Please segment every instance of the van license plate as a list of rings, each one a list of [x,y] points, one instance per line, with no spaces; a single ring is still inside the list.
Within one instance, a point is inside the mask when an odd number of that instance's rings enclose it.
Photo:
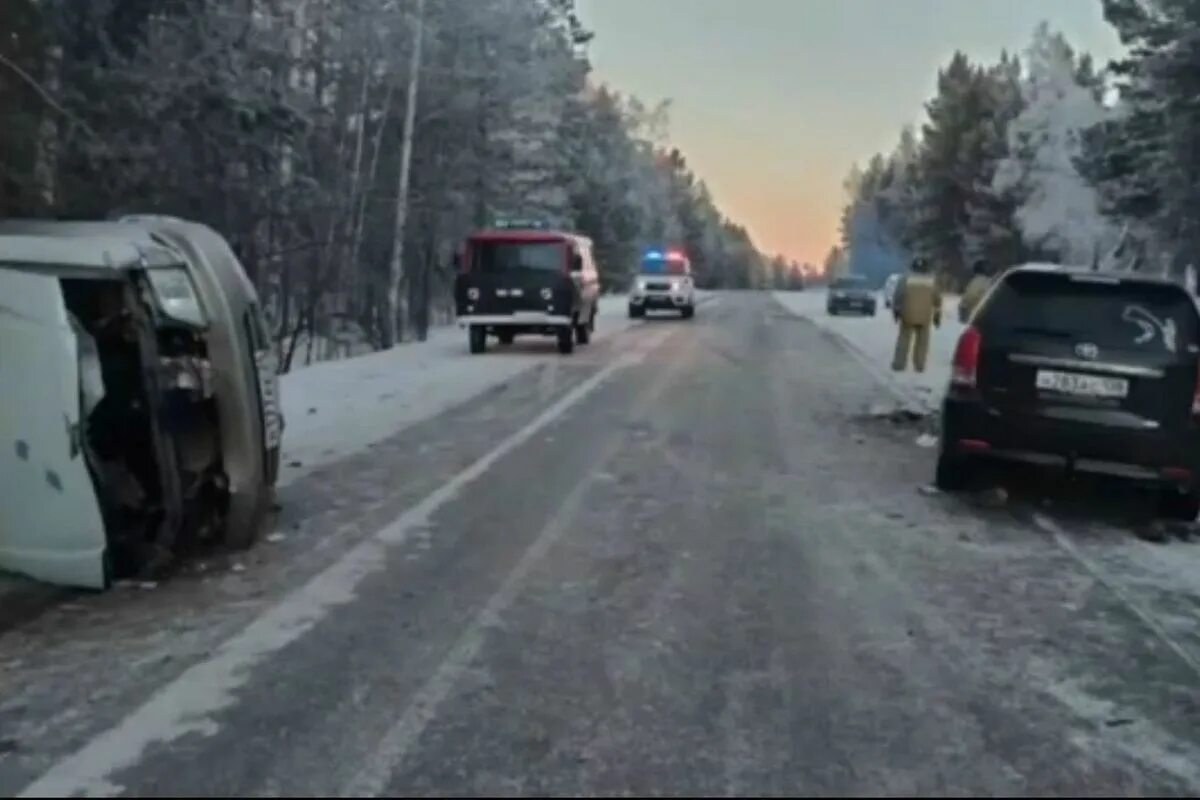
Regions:
[[[1121,378],[1113,378],[1045,370],[1038,370],[1036,378],[1036,387],[1041,390],[1048,390],[1070,395],[1106,398],[1125,398],[1128,394],[1128,380]]]

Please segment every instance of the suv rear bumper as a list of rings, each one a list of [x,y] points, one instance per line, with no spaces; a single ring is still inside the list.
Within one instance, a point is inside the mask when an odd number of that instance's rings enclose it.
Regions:
[[[1143,482],[1174,484],[1181,487],[1200,487],[1200,428],[1191,423],[1184,429],[1142,429],[1106,426],[1027,415],[1015,419],[1001,415],[976,396],[951,394],[944,399],[942,411],[942,454],[954,458],[984,458],[1033,464],[1073,471],[1113,476]]]
[[[645,292],[631,294],[629,300],[630,304],[635,307],[644,307],[648,309],[665,309],[684,308],[694,305],[694,296],[684,293],[673,294],[669,293],[658,293]]]

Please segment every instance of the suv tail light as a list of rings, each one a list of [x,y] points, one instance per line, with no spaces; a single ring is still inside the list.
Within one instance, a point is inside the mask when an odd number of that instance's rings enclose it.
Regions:
[[[1200,366],[1198,364],[1196,384],[1194,390],[1191,411],[1192,415],[1200,417]]]
[[[966,388],[972,388],[976,387],[977,373],[982,343],[982,336],[978,328],[969,325],[962,333],[957,344],[952,364],[951,385]]]

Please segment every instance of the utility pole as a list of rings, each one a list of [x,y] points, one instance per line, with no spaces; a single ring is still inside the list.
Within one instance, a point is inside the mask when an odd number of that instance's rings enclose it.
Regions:
[[[402,337],[402,325],[407,325],[408,311],[407,295],[402,293],[404,281],[404,245],[409,206],[410,163],[412,154],[424,30],[425,0],[417,0],[414,39],[410,61],[395,216],[392,253],[389,265],[389,277],[385,326],[385,345],[392,348]]]

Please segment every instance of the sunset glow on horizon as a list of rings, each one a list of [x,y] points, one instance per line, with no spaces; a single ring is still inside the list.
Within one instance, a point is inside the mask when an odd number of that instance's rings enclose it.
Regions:
[[[1102,64],[1120,51],[1116,36],[1104,21],[1098,0],[761,0],[579,0],[583,20],[597,35],[590,48],[596,79],[650,103],[671,99],[671,144],[678,146],[726,214],[749,229],[761,251],[819,265],[837,238],[837,224],[844,198],[842,183],[852,164],[893,147],[904,124],[920,124],[939,69],[957,48],[977,60],[994,62],[1003,50],[1022,52],[1040,19],[1063,32],[1074,47],[1090,52]]]

